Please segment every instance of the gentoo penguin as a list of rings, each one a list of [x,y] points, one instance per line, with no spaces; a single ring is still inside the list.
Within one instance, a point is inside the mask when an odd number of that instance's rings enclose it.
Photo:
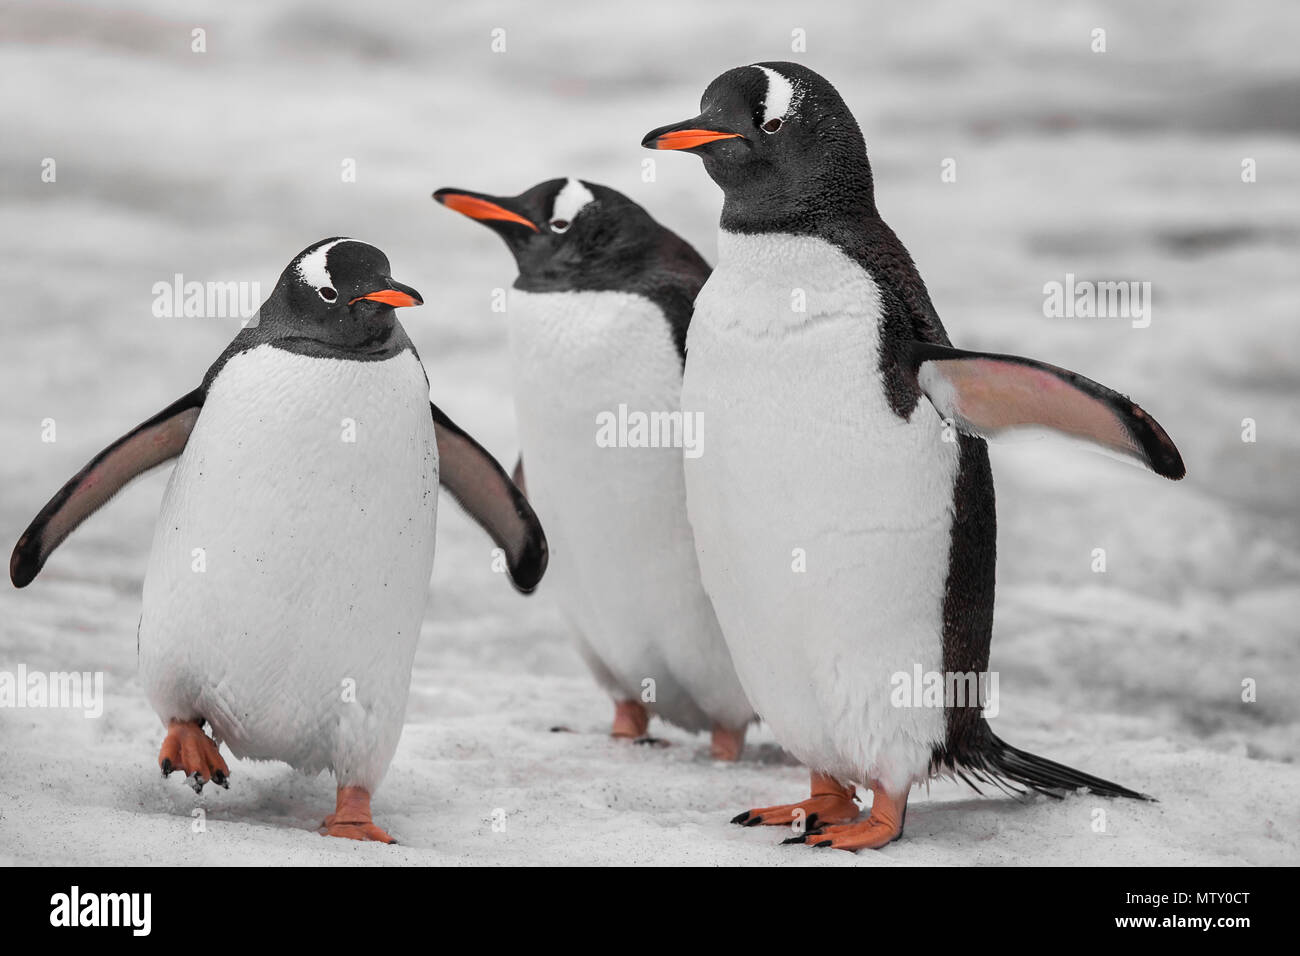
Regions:
[[[582,657],[615,704],[613,736],[644,739],[650,712],[688,730],[711,729],[714,757],[736,759],[753,712],[740,686],[700,576],[686,511],[682,458],[696,451],[657,439],[658,447],[610,447],[613,427],[602,437],[600,425],[637,415],[666,414],[678,422],[685,340],[695,297],[710,268],[687,242],[655,221],[643,208],[613,189],[574,178],[546,180],[515,197],[505,198],[456,189],[440,189],[433,198],[496,231],[513,253],[520,271],[506,302],[521,453],[516,481],[527,481],[526,494],[547,528],[553,558],[549,582],[573,628]],[[644,444],[629,430],[627,445]]]
[[[530,592],[545,571],[546,538],[531,508],[495,460],[430,402],[426,373],[393,309],[422,304],[418,292],[391,279],[389,261],[379,249],[354,239],[332,238],[315,243],[293,259],[253,323],[238,334],[195,389],[100,452],[49,501],[19,540],[11,558],[11,580],[20,589],[31,582],[53,551],[78,525],[136,475],[179,456],[164,496],[144,585],[138,640],[141,677],[152,705],[167,729],[158,760],[165,776],[180,769],[197,792],[209,780],[228,788],[229,769],[218,749],[223,741],[237,757],[282,761],[308,773],[331,769],[338,783],[336,812],[323,824],[328,835],[394,842],[371,818],[370,798],[388,768],[400,735],[434,554],[437,493],[439,482],[483,525],[506,555],[515,587]]]
[[[1129,399],[1072,372],[1026,358],[954,350],[907,250],[878,214],[863,136],[839,94],[826,80],[799,64],[770,62],[729,70],[707,86],[698,117],[649,132],[642,145],[695,152],[724,193],[717,267],[698,297],[689,337],[682,407],[708,422],[708,453],[686,461],[688,505],[704,578],[747,695],[782,745],[812,770],[812,797],[798,804],[749,810],[735,823],[788,824],[806,814],[807,833],[789,841],[854,850],[880,847],[901,836],[909,788],[939,773],[1052,793],[1083,788],[1111,797],[1141,794],[1010,747],[991,732],[976,701],[954,694],[940,706],[898,706],[897,677],[919,670],[951,680],[986,673],[992,625],[995,535],[994,489],[983,437],[1017,426],[1044,425],[1132,458],[1167,478],[1183,477],[1182,459],[1162,428]],[[851,798],[855,782],[874,791],[869,818],[861,822]]]

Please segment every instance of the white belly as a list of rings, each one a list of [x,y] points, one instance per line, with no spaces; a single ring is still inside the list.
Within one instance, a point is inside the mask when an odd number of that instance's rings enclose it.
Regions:
[[[701,581],[685,507],[681,447],[601,447],[597,442],[598,416],[626,405],[629,412],[675,412],[680,408],[681,366],[666,322],[657,307],[643,297],[613,292],[531,293],[512,290],[508,312],[518,422],[529,498],[547,532],[551,557],[546,584],[576,629],[581,651],[598,680],[616,698],[642,699],[646,680],[654,681],[654,712],[688,729],[702,729],[717,721],[735,729],[752,717]]]
[[[409,351],[384,361],[362,362],[306,357],[264,345],[232,358],[216,378],[164,496],[145,583],[140,638],[141,677],[161,719],[204,717],[236,756],[281,760],[306,771],[333,770],[341,783],[375,788],[385,772],[400,735],[434,553],[439,468],[427,386],[419,360]]]
[[[894,789],[924,776],[933,746],[943,740],[942,708],[897,708],[890,703],[891,678],[898,673],[942,671],[942,616],[958,446],[942,438],[942,421],[924,399],[905,423],[889,409],[877,368],[879,291],[868,275],[835,248],[820,240],[723,234],[720,239],[720,264],[698,297],[690,336],[682,406],[703,413],[709,438],[705,455],[686,462],[688,504],[704,577],[745,691],[784,747],[811,767],[854,780],[878,779]],[[806,312],[793,309],[796,287],[806,296]]]

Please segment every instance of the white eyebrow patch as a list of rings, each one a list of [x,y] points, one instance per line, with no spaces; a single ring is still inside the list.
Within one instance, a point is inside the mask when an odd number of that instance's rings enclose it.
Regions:
[[[594,196],[581,181],[575,178],[568,178],[565,185],[556,195],[552,209],[551,219],[560,219],[571,222],[584,207],[594,201]]]
[[[774,119],[784,120],[802,97],[802,89],[783,75],[768,67],[754,65],[766,75],[767,87],[763,105],[763,115],[762,124]]]
[[[341,243],[358,241],[348,238],[341,238],[323,244],[300,257],[296,264],[296,270],[300,278],[314,288],[332,287],[333,281],[327,267],[327,258],[329,250]]]

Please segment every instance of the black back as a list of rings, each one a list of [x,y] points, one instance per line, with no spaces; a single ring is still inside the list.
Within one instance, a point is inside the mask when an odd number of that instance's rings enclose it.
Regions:
[[[738,133],[737,137],[717,140],[697,149],[710,175],[725,191],[721,227],[736,233],[780,233],[821,238],[839,249],[871,275],[882,295],[880,370],[892,411],[903,419],[909,418],[922,396],[910,360],[912,341],[951,345],[911,255],[877,211],[870,164],[861,130],[841,96],[828,81],[799,63],[769,62],[730,70],[713,81],[702,96],[700,118],[679,125]],[[946,672],[981,672],[987,671],[993,616],[996,539],[995,496],[985,441],[960,434],[944,607],[943,657]],[[987,738],[978,707],[948,707],[946,714],[946,742],[934,752],[934,765],[948,769],[974,759]],[[789,109],[771,131],[764,126],[770,77],[759,66],[778,72],[793,87]]]

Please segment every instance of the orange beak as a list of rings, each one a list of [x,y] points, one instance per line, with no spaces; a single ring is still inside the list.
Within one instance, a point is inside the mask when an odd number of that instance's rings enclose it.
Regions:
[[[733,138],[742,138],[741,134],[700,129],[684,129],[665,132],[644,143],[648,147],[661,150],[687,150],[719,140]]]
[[[438,191],[434,197],[443,205],[470,218],[478,220],[497,220],[517,223],[525,226],[538,233],[538,227],[526,218],[499,205],[488,200],[464,194]]]
[[[355,298],[349,302],[349,306],[363,299],[379,302],[394,307],[406,307],[422,305],[422,298],[394,289],[383,289]]]

